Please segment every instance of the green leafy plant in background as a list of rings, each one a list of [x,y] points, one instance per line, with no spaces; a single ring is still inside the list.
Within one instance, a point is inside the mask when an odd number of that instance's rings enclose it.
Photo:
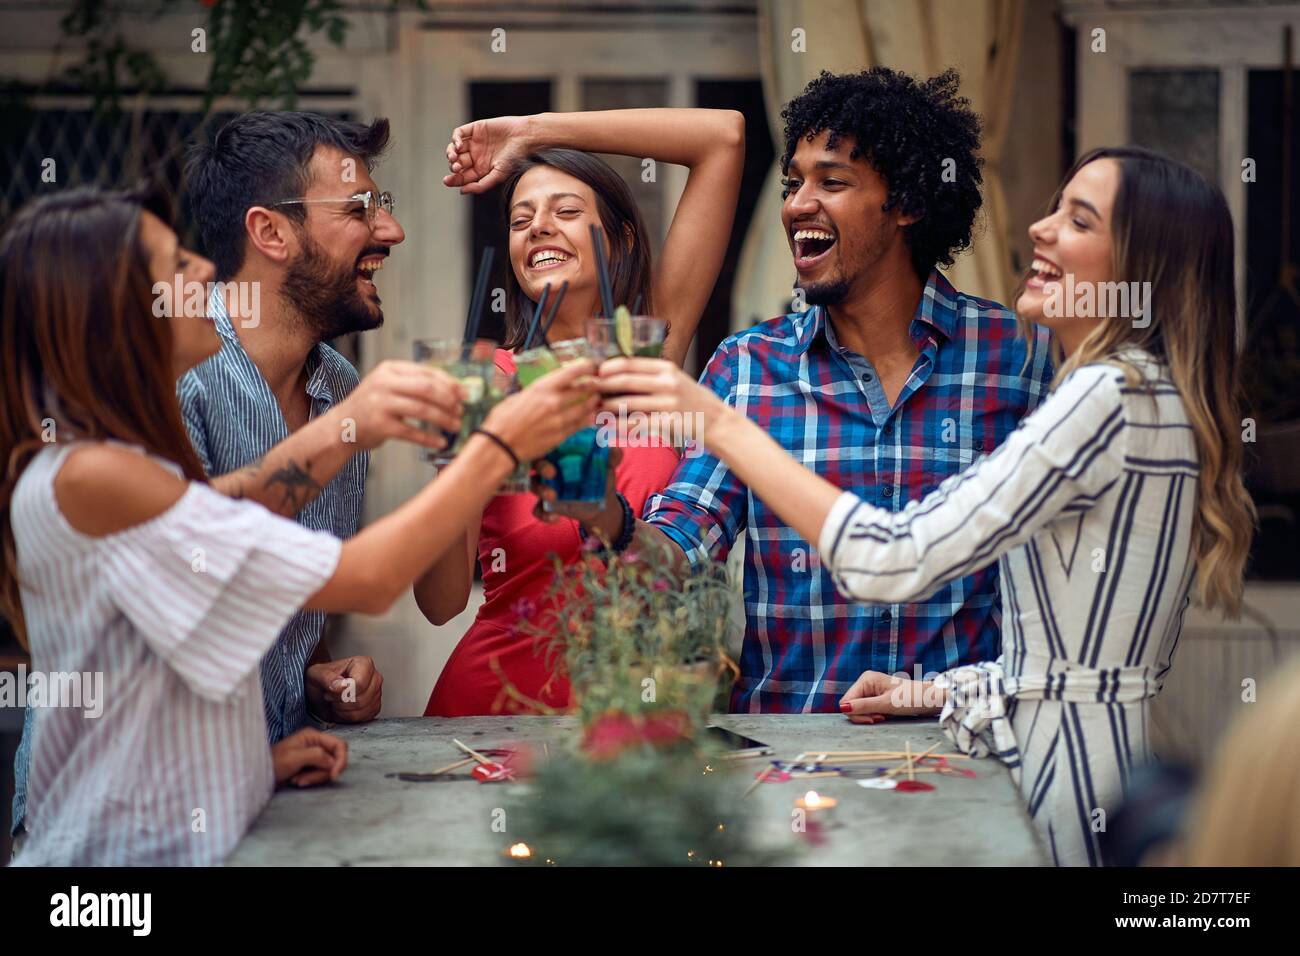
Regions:
[[[208,110],[218,98],[233,97],[252,106],[267,105],[290,109],[314,70],[315,58],[306,38],[320,33],[335,47],[343,47],[348,27],[344,3],[336,0],[155,0],[151,7],[111,0],[75,0],[59,23],[65,40],[84,46],[84,56],[49,83],[82,89],[93,95],[96,110],[117,113],[127,92],[149,95],[167,87],[167,74],[152,51],[132,45],[128,39],[130,22],[156,21],[166,14],[184,9],[206,10],[205,35],[206,54],[211,60],[204,106]],[[428,9],[426,0],[389,0],[392,8]],[[189,47],[190,35],[181,38]]]
[[[685,742],[657,743],[633,742],[609,759],[596,759],[584,753],[555,753],[539,768],[523,796],[515,798],[508,814],[515,855],[505,846],[502,853],[519,864],[539,866],[695,866],[709,867],[771,865],[786,862],[792,851],[789,847],[760,845],[755,836],[747,804],[743,802],[744,784],[741,774],[728,772],[720,758]]]

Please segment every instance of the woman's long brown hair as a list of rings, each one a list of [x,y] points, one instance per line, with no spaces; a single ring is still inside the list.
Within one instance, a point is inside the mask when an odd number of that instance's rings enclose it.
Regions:
[[[1120,170],[1111,228],[1115,282],[1150,282],[1147,326],[1139,327],[1126,316],[1099,324],[1065,362],[1055,341],[1056,381],[1083,365],[1105,361],[1122,365],[1132,384],[1137,384],[1138,370],[1116,358],[1124,348],[1142,348],[1166,365],[1192,425],[1199,466],[1197,506],[1192,538],[1197,595],[1204,606],[1239,615],[1244,587],[1244,572],[1256,519],[1255,507],[1244,485],[1240,371],[1232,218],[1221,190],[1199,172],[1157,153],[1134,147],[1097,148],[1079,158],[1065,177],[1051,205],[1057,209],[1066,183],[1084,166],[1101,158],[1116,161]]]
[[[164,193],[146,186],[123,193],[82,187],[39,198],[19,210],[0,237],[0,468],[0,608],[26,647],[10,506],[15,486],[30,459],[47,444],[84,440],[120,440],[177,463],[190,480],[204,480],[204,472],[187,435],[176,399],[171,321],[153,316],[153,285],[140,235],[141,212],[146,209],[170,223],[170,207]]]

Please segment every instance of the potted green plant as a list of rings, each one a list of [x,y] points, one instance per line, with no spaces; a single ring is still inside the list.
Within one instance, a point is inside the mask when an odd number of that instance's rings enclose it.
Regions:
[[[723,564],[695,571],[684,567],[665,549],[631,550],[602,559],[594,546],[577,565],[558,565],[545,610],[534,620],[520,620],[520,631],[534,634],[549,665],[570,682],[575,709],[585,725],[603,713],[642,714],[657,711],[681,711],[693,727],[703,723],[713,708],[721,680],[735,669],[725,652],[730,618],[731,587]]]

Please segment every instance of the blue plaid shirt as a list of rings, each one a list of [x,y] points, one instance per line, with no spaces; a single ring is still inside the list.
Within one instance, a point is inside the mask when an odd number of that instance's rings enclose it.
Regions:
[[[1031,360],[1014,316],[1004,306],[956,292],[937,270],[930,275],[909,330],[920,356],[892,407],[869,360],[839,345],[821,307],[781,317],[732,335],[717,348],[700,381],[754,420],[795,458],[837,486],[883,508],[899,511],[998,446],[1048,392],[1051,374],[1045,330],[1035,331]],[[725,556],[743,531],[745,538],[744,598],[747,624],[731,706],[737,712],[837,712],[838,699],[865,670],[921,675],[996,657],[1000,646],[1000,613],[996,565],[949,583],[925,600],[903,605],[867,606],[841,598],[813,548],[742,484],[720,460],[708,454],[683,458],[667,490],[647,502],[644,517],[682,547],[693,564]]]

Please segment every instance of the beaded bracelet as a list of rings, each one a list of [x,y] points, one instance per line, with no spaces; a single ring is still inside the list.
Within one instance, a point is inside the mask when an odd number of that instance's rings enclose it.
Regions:
[[[621,493],[616,492],[616,497],[620,505],[622,513],[622,522],[619,536],[607,546],[601,541],[599,550],[611,553],[620,553],[627,549],[633,539],[635,531],[635,518],[629,502]],[[593,538],[585,528],[579,525],[580,532],[585,543]]]
[[[626,550],[631,543],[635,533],[636,523],[630,504],[622,493],[615,493],[621,506],[622,512],[622,526],[619,537],[611,544],[610,549],[615,553],[620,553]]]

